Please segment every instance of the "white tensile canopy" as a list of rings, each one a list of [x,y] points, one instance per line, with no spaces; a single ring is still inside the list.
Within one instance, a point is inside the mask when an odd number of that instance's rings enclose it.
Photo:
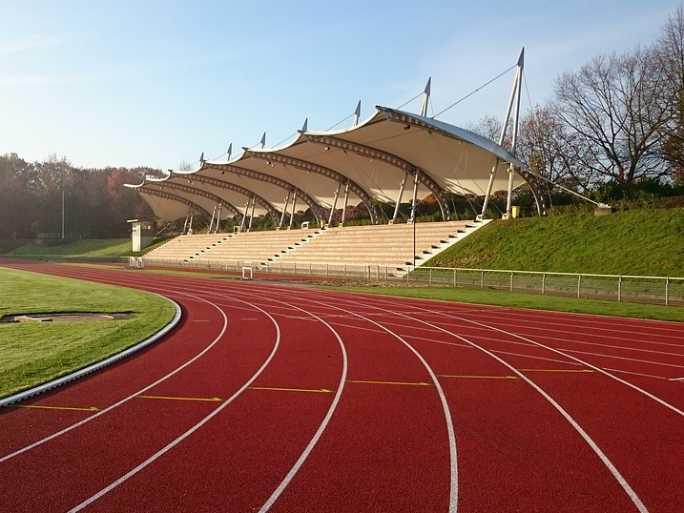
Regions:
[[[373,115],[364,122],[356,123],[361,104],[357,108],[354,126],[347,129],[323,132],[309,131],[306,124],[293,142],[278,148],[264,149],[265,133],[260,148],[245,148],[241,156],[225,161],[208,161],[201,158],[199,169],[192,171],[172,171],[163,179],[146,178],[142,184],[128,186],[139,191],[158,216],[169,222],[186,216],[189,208],[205,212],[218,221],[235,216],[243,218],[269,214],[279,227],[288,213],[308,208],[319,222],[331,219],[335,209],[346,210],[348,204],[365,206],[373,223],[380,222],[374,203],[381,202],[397,205],[403,202],[413,203],[432,195],[440,207],[443,220],[451,220],[451,213],[444,192],[485,198],[484,215],[488,196],[495,191],[508,190],[507,215],[510,210],[511,191],[527,182],[535,196],[540,215],[545,215],[545,208],[532,174],[523,163],[499,144],[475,133],[425,116],[430,84],[428,80],[423,103],[422,115],[385,107],[377,107]],[[505,122],[506,126],[515,97],[519,98],[524,50],[518,62],[518,71]],[[396,220],[397,208],[390,222]]]
[[[348,129],[328,132],[301,131],[296,139],[285,147],[270,149],[246,148],[240,157],[226,161],[202,161],[198,170],[188,172],[173,171],[163,179],[147,179],[140,185],[128,185],[142,193],[158,217],[170,221],[185,217],[190,202],[209,213],[219,201],[223,204],[225,215],[231,217],[237,212],[244,212],[248,201],[253,201],[254,214],[278,216],[292,203],[296,192],[299,205],[305,204],[319,219],[335,205],[339,209],[346,189],[351,204],[365,203],[374,222],[378,222],[377,213],[373,213],[372,200],[392,203],[410,201],[413,184],[417,178],[416,198],[421,199],[433,194],[440,203],[444,220],[451,216],[442,197],[442,190],[468,196],[485,196],[494,171],[491,191],[507,190],[510,169],[514,169],[513,188],[523,185],[529,176],[526,166],[498,144],[470,131],[423,116],[378,106],[376,112],[366,121]]]

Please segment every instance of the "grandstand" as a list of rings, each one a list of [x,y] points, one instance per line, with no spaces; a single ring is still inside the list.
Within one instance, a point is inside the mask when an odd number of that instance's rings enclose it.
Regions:
[[[428,116],[430,79],[425,87],[420,114],[378,105],[370,117],[361,122],[359,101],[351,127],[325,131],[309,130],[307,121],[291,142],[279,147],[265,148],[266,133],[258,146],[244,147],[242,155],[232,158],[232,143],[224,160],[207,160],[202,153],[196,170],[169,170],[165,178],[145,177],[142,184],[125,184],[143,197],[158,218],[168,222],[183,222],[183,231],[191,234],[194,222],[208,227],[208,236],[185,235],[145,256],[147,262],[231,268],[249,263],[259,269],[303,265],[386,266],[400,273],[414,267],[486,222],[488,198],[497,191],[507,191],[504,218],[515,217],[513,190],[527,185],[535,198],[538,215],[547,214],[538,178],[516,155],[515,147],[503,148],[512,108],[516,108],[512,126],[516,138],[524,50],[518,60],[514,89],[498,143],[480,135]],[[456,214],[448,200],[449,194],[483,199],[476,221],[454,221]],[[418,202],[428,200],[438,208],[438,222],[417,223]],[[365,214],[368,226],[349,227],[347,217],[352,209]],[[401,207],[409,202],[411,209],[406,224],[399,224]],[[260,226],[274,226],[278,229],[263,233],[252,231],[255,218]],[[221,226],[240,227],[237,234],[218,235]],[[295,229],[301,223],[313,226],[310,230]],[[390,206],[394,213],[378,208],[379,205]]]
[[[283,269],[298,265],[307,265],[317,269],[324,267],[344,265],[359,266],[380,266],[391,269],[392,274],[398,274],[434,256],[488,222],[450,221],[452,222],[338,227],[322,229],[305,229],[274,231],[241,232],[228,234],[182,235],[148,253],[144,258],[146,265],[187,265],[211,268],[238,269],[246,265],[262,270]]]

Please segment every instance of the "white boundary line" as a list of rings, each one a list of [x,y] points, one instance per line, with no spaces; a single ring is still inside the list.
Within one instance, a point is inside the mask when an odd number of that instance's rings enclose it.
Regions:
[[[83,509],[111,491],[126,481],[170,450],[191,435],[224,409],[230,404],[245,390],[254,382],[270,363],[279,347],[280,341],[280,329],[278,324],[273,317],[256,305],[252,305],[271,319],[275,326],[277,335],[275,344],[270,354],[260,367],[245,384],[219,406],[200,421],[181,435],[131,470],[109,485],[68,511],[68,513],[75,513]],[[226,324],[221,334],[225,331]]]
[[[29,398],[48,391],[83,377],[115,363],[143,349],[156,342],[164,336],[178,324],[181,318],[181,310],[179,305],[171,299],[160,296],[170,302],[174,305],[175,312],[174,316],[168,324],[156,333],[144,340],[114,355],[69,374],[32,388],[4,398],[0,399],[0,408],[25,400]]]
[[[221,338],[226,331],[228,322],[224,312],[219,309],[215,304],[200,298],[196,298],[208,303],[215,307],[220,311],[224,318],[224,325],[221,331],[217,337],[199,353],[189,360],[161,378],[104,409],[86,418],[50,435],[2,457],[0,457],[0,464],[12,458],[30,450],[58,437],[105,414],[150,389],[174,375],[201,357],[215,345]]]
[[[343,360],[343,367],[339,385],[336,393],[327,413],[313,437],[296,462],[285,477],[260,509],[258,513],[264,513],[268,511],[277,500],[303,465],[314,448],[325,430],[336,409],[342,394],[346,380],[348,366],[347,353],[343,342],[337,331],[328,323],[318,316],[293,305],[288,305],[313,317],[329,328],[336,338],[341,349]]]

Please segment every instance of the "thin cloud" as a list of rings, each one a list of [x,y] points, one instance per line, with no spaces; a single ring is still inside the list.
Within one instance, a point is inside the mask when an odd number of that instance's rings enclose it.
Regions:
[[[60,45],[61,41],[57,38],[48,36],[42,36],[26,34],[18,36],[10,37],[0,38],[0,54],[5,54],[22,52],[35,49],[55,47]]]

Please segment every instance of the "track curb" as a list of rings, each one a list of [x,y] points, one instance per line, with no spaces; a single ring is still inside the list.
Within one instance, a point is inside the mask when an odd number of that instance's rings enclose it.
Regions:
[[[173,319],[159,331],[146,339],[128,348],[105,359],[78,370],[72,373],[50,381],[19,393],[0,399],[0,408],[19,402],[51,390],[86,376],[103,368],[118,362],[147,347],[156,342],[177,326],[181,318],[181,309],[177,302],[160,295],[174,306],[175,312]]]

